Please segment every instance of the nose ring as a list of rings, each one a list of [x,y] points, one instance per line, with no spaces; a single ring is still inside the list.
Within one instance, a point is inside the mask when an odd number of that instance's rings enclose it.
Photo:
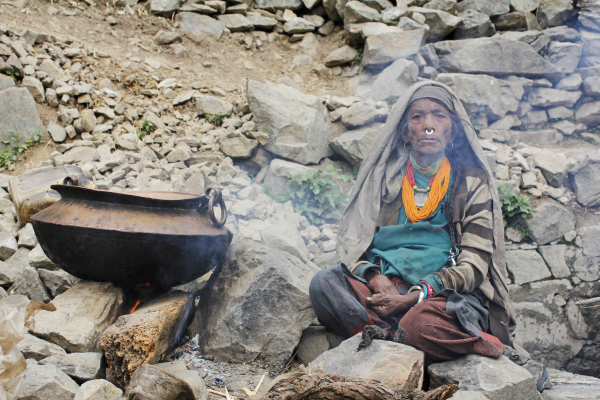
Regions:
[[[434,131],[434,129],[426,129],[425,131],[427,135],[432,135]]]

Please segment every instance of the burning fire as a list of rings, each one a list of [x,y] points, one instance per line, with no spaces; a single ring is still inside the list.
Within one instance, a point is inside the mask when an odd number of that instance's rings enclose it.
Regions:
[[[134,312],[135,312],[136,308],[137,309],[141,302],[142,301],[138,300],[136,302],[130,311],[130,314]],[[146,283],[137,284],[136,287],[150,287],[150,283],[148,282],[144,282]]]

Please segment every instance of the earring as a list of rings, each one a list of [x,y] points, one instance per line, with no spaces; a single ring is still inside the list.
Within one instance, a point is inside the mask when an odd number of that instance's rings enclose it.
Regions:
[[[446,147],[446,151],[447,150],[449,151],[453,149],[453,142],[450,142],[451,147],[449,149],[447,145]]]

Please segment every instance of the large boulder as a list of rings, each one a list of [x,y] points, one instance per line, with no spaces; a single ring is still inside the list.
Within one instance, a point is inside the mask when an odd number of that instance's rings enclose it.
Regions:
[[[157,298],[145,304],[132,313],[121,316],[114,324],[104,331],[99,341],[98,347],[104,352],[112,379],[119,384],[125,386],[129,383],[132,374],[142,365],[146,363],[154,364],[162,360],[170,347],[176,339],[177,332],[189,302],[194,300],[188,295],[182,292],[176,293]]]
[[[417,7],[411,7],[407,10],[411,13],[419,13],[425,17],[425,23],[430,29],[427,38],[427,42],[436,42],[443,39],[451,33],[461,22],[461,18],[458,17],[443,11],[432,9]]]
[[[338,346],[322,354],[311,363],[314,367],[321,365],[324,373],[359,378],[379,381],[383,385],[395,391],[404,389],[409,390],[420,390],[423,382],[425,356],[423,352],[412,347],[390,341],[374,340],[370,346],[358,351],[358,346],[361,341],[362,334],[358,334],[343,342]],[[413,387],[405,387],[409,377],[416,381],[417,385]]]
[[[427,368],[430,376],[430,390],[448,384],[458,384],[461,390],[479,392],[490,400],[527,399],[537,399],[539,395],[537,391],[535,378],[524,368],[519,366],[504,356],[497,359],[471,354],[454,361],[433,364]]]
[[[152,365],[146,364],[137,370],[133,376],[131,383],[127,389],[126,396],[129,399],[144,400],[177,400],[181,399],[192,400],[206,400],[208,397],[208,392],[204,381],[197,370],[193,369],[188,369],[184,361],[177,361],[173,362]]]
[[[519,41],[506,40],[500,37],[484,38],[439,42],[434,45],[440,57],[440,67],[449,72],[498,75],[518,75],[528,77],[545,77],[550,79],[556,77],[562,77],[562,73],[553,65],[540,56],[530,45]]]
[[[572,212],[565,207],[561,205],[553,203],[545,203],[533,209],[533,218],[525,220],[533,238],[539,245],[544,245],[558,239],[562,238],[565,233],[574,230],[575,226],[575,217]]]
[[[584,206],[596,206],[600,204],[600,181],[598,178],[600,175],[600,150],[587,156],[585,160],[576,165],[569,173],[569,180],[570,184],[577,196],[577,201]]]
[[[331,124],[328,111],[317,97],[305,94],[288,86],[269,83],[265,85],[255,81],[248,80],[246,91],[249,105],[258,131],[263,132],[269,136],[269,141],[265,146],[266,150],[288,159],[304,164],[314,164],[331,154],[327,140]]]
[[[550,277],[551,274],[539,253],[533,250],[514,250],[506,252],[507,269],[512,273],[514,279],[514,283],[521,285],[529,282],[538,281]]]
[[[483,0],[464,0],[457,5],[457,9],[460,13],[466,10],[474,10],[489,16],[495,16],[505,14],[510,11],[510,0],[497,0],[493,1]]]
[[[101,334],[109,326],[115,322],[121,311],[121,307],[124,301],[123,291],[108,283],[81,281],[72,288],[55,298],[51,303],[56,307],[56,311],[39,310],[33,317],[30,330],[34,335],[59,345],[69,352],[84,352],[97,351],[97,345]]]
[[[0,151],[5,150],[6,146],[4,142],[12,139],[12,132],[19,132],[19,141],[24,143],[25,140],[32,140],[38,132],[45,133],[46,129],[42,124],[37,110],[35,101],[27,88],[12,88],[0,91]]]
[[[242,239],[230,247],[226,260],[213,274],[203,292],[202,307],[198,308],[193,322],[189,329],[189,336],[197,335],[201,353],[214,355],[220,359],[241,363],[259,360],[282,366],[289,361],[304,329],[309,326],[315,317],[308,291],[311,279],[319,269],[311,264],[307,264],[286,252],[267,247],[250,239]]]
[[[217,39],[220,39],[224,30],[224,26],[222,22],[213,18],[195,13],[189,12],[179,12],[176,17],[175,20],[179,22],[182,30],[195,35],[210,35]]]
[[[363,63],[364,67],[381,67],[389,64],[401,58],[407,58],[418,53],[419,49],[425,40],[425,32],[421,29],[407,31],[386,33],[370,36],[366,39],[364,48]]]
[[[391,102],[399,98],[403,93],[407,89],[417,81],[419,70],[418,66],[412,61],[407,59],[399,59],[383,70],[377,77],[369,93],[369,97],[375,101],[382,101]]]
[[[362,162],[366,156],[373,142],[381,131],[383,124],[375,124],[368,126],[346,132],[332,140],[330,144],[334,151],[345,159],[356,168],[360,168]]]

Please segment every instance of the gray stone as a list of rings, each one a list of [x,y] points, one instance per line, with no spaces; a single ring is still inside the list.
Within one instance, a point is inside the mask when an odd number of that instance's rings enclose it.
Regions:
[[[208,393],[205,383],[197,370],[188,370],[184,361],[175,361],[173,362],[156,364],[154,365],[144,364],[133,374],[131,384],[127,387],[126,397],[130,399],[149,400],[153,399],[170,400],[184,399],[197,400],[206,400],[208,397]]]
[[[517,365],[504,356],[497,359],[471,354],[454,361],[432,364],[428,369],[431,381],[430,390],[446,384],[458,384],[461,390],[478,392],[484,395],[487,399],[492,400],[538,398],[535,379],[526,369]]]
[[[43,359],[38,363],[41,365],[54,365],[72,378],[78,381],[87,381],[103,377],[104,373],[102,362],[103,353],[97,353],[92,352],[88,353],[55,354]]]
[[[555,86],[556,89],[576,91],[580,88],[583,81],[580,74],[570,74],[565,78],[558,82]],[[584,91],[585,93],[585,88]]]
[[[257,14],[249,13],[245,17],[254,25],[255,29],[262,30],[270,30],[277,25],[278,21],[274,18],[265,17]]]
[[[14,236],[8,233],[4,232],[0,232],[0,260],[5,260],[9,258],[17,252],[18,248],[17,242]]]
[[[296,175],[309,173],[313,171],[312,169],[303,165],[279,159],[273,159],[270,163],[264,181],[265,186],[274,194],[280,194],[289,193],[289,189],[286,183],[290,180],[285,176],[290,175]]]
[[[600,101],[591,102],[585,103],[578,107],[576,113],[576,123],[583,123],[589,126],[594,126],[600,124]]]
[[[67,354],[63,348],[57,345],[38,338],[30,334],[26,334],[23,340],[17,343],[17,347],[26,359],[33,359],[39,361],[47,357],[55,355]]]
[[[575,229],[575,218],[572,212],[563,206],[553,203],[545,203],[534,208],[533,213],[533,218],[525,220],[531,232],[532,237],[539,245],[544,245],[560,238],[567,232]]]
[[[284,10],[288,9],[292,10],[296,10],[300,9],[303,5],[302,0],[257,0],[255,3],[257,8],[268,10],[270,11],[275,10]]]
[[[247,158],[251,156],[252,152],[259,144],[257,140],[247,138],[246,136],[240,134],[234,137],[221,138],[219,142],[221,146],[221,151],[230,157],[235,158]]]
[[[168,32],[161,30],[154,36],[153,41],[158,45],[168,45],[173,43],[177,43],[182,41],[182,37],[179,33],[175,32]]]
[[[424,372],[423,368],[425,359],[424,353],[412,347],[390,341],[374,340],[371,345],[360,351],[356,351],[361,340],[362,334],[358,334],[344,341],[337,347],[322,354],[312,362],[313,366],[322,365],[323,372],[325,373],[378,381],[385,386],[395,391],[405,389],[407,380],[416,373],[420,378],[416,387],[407,387],[406,390],[421,390]]]
[[[565,255],[566,245],[553,245],[551,246],[542,246],[538,247],[538,251],[540,252],[550,269],[552,273],[555,278],[568,278],[571,274],[565,260]]]
[[[7,283],[12,283],[10,290],[13,293],[24,295],[35,301],[46,302],[50,300],[49,295],[44,286],[38,274],[37,270],[28,265],[27,260],[27,254],[29,250],[22,248],[17,251],[11,258],[0,264],[0,276],[5,276],[1,279]]]
[[[289,21],[284,24],[283,28],[285,32],[290,35],[311,32],[315,30],[315,25],[311,22],[305,19],[298,17],[294,17]]]
[[[399,98],[405,90],[417,81],[419,68],[414,62],[406,59],[400,59],[394,62],[380,73],[374,83],[369,93],[369,97],[375,101],[383,101],[390,102]]]
[[[573,12],[573,3],[569,0],[541,0],[537,13],[537,18],[542,28],[555,27],[565,24]]]
[[[596,152],[591,154],[585,159],[574,167],[574,169],[570,171],[569,176],[570,184],[577,196],[577,201],[584,206],[595,206],[600,204],[600,183],[598,179],[600,175],[600,152]]]
[[[52,312],[41,310],[32,317],[33,323],[30,331],[37,336],[57,344],[71,352],[83,352],[96,351],[99,338],[102,332],[116,320],[120,313],[124,298],[122,290],[116,288],[110,283],[104,283],[81,281],[72,288],[54,298],[53,303],[57,310]]]
[[[220,268],[213,274],[203,292],[203,306],[198,308],[188,334],[193,336],[199,333],[199,346],[203,354],[210,354],[222,359],[237,362],[246,362],[263,360],[276,365],[286,365],[304,330],[315,318],[308,291],[311,278],[319,269],[311,263],[307,264],[286,252],[264,246],[250,239],[242,239],[230,247],[227,258]]]
[[[573,270],[577,278],[587,282],[592,282],[596,281],[600,279],[600,257],[579,256],[573,264]]]
[[[95,148],[87,147],[74,147],[64,153],[64,156],[70,157],[75,163],[81,163],[97,161],[101,158],[100,157],[98,152]]]
[[[583,254],[587,256],[600,257],[600,227],[596,226],[590,227],[584,227],[577,230],[578,235],[581,237],[583,245]]]
[[[551,275],[542,257],[535,250],[514,250],[506,252],[507,267],[513,275],[515,283],[519,285],[530,282],[541,280],[551,276]]]
[[[561,107],[557,107],[549,108],[547,111],[548,118],[551,120],[568,118],[573,117],[573,110],[560,106]]]
[[[161,15],[166,15],[171,16],[179,7],[182,1],[178,0],[151,0],[150,7],[150,12]]]
[[[84,110],[80,112],[81,118],[81,126],[84,132],[93,132],[97,124],[97,120],[95,116],[95,114],[93,110]]]
[[[50,122],[47,129],[51,136],[53,141],[56,143],[61,143],[66,139],[67,135],[65,128],[61,127],[61,126],[54,123],[55,122]]]
[[[583,91],[586,95],[595,97],[600,96],[600,77],[594,76],[590,76],[583,81]]]
[[[256,124],[257,131],[263,132],[269,136],[269,142],[265,145],[265,149],[282,157],[304,164],[317,163],[323,158],[331,154],[328,145],[328,136],[331,124],[327,110],[317,97],[305,94],[287,86],[268,83],[265,85],[248,79],[246,92],[249,105],[253,115],[253,120]]]
[[[539,5],[540,1],[541,0],[510,0],[510,4],[512,8],[516,11],[523,12],[532,12],[536,10]]]
[[[494,22],[495,28],[499,31],[522,31],[533,30],[537,28],[537,23],[533,14],[528,12],[512,12],[510,13],[495,17]]]
[[[12,139],[11,132],[19,132],[19,140],[32,140],[37,132],[45,133],[46,130],[42,123],[38,114],[35,102],[30,92],[25,88],[13,88],[0,91],[0,151],[4,150],[7,146],[1,142]]]
[[[45,399],[60,400],[72,400],[79,389],[77,383],[54,365],[38,365],[32,363],[28,364],[24,374],[20,393],[18,399],[45,400]]]
[[[288,253],[299,258],[305,262],[309,261],[310,254],[298,229],[295,222],[282,218],[272,225],[261,230],[260,233],[263,243],[268,246]]]
[[[387,33],[395,33],[402,32],[402,29],[396,26],[390,26],[380,22],[366,22],[368,23],[356,24],[352,24],[346,27],[348,37],[346,43],[351,46],[359,46],[365,43],[366,39],[371,36]]]
[[[39,268],[38,273],[46,288],[49,290],[51,295],[55,297],[65,292],[69,289],[76,283],[80,280],[79,279],[62,270],[50,270]]]
[[[519,132],[515,131],[510,131],[512,135],[516,133],[515,138],[516,139],[523,143],[534,146],[543,146],[560,143],[563,139],[563,136],[554,129],[548,129],[544,130],[528,130]]]
[[[123,391],[104,379],[96,379],[98,380],[93,380],[83,383],[76,394],[73,400],[121,400],[122,398]]]
[[[196,98],[196,107],[197,111],[201,114],[222,115],[231,115],[233,110],[233,106],[228,102],[219,98],[212,96],[205,95],[207,96],[201,96]]]
[[[387,65],[401,58],[407,58],[418,53],[419,49],[425,40],[424,30],[419,29],[403,32],[398,32],[386,33],[370,36],[366,39],[364,48],[363,65],[366,67],[379,67]]]
[[[252,30],[254,26],[244,15],[238,14],[224,14],[217,17],[223,24],[227,28],[232,32],[243,32],[247,31]]]
[[[306,366],[312,362],[323,353],[338,346],[343,340],[343,338],[334,334],[329,332],[324,326],[310,326],[303,331],[297,350],[297,355],[300,361]]]
[[[553,386],[545,390],[543,395],[545,400],[560,400],[564,399],[583,400],[590,400],[597,399],[600,388],[600,379],[589,376],[577,375],[564,371],[553,369],[549,369],[549,376]]]
[[[397,27],[404,31],[419,30],[423,30],[425,39],[426,38],[430,30],[429,26],[423,23],[418,22],[414,19],[406,17],[401,17],[397,25]],[[415,17],[421,14],[417,13],[416,12]],[[424,20],[424,17],[421,17],[420,20]]]
[[[562,73],[553,65],[540,56],[532,47],[525,43],[504,39],[500,37],[484,38],[439,42],[434,44],[440,58],[440,67],[449,72],[498,75],[517,75],[527,77],[544,77],[549,78],[562,77]]]
[[[410,14],[417,13],[423,15],[425,18],[425,23],[430,29],[427,38],[427,42],[435,42],[443,39],[451,33],[461,22],[461,18],[455,16],[443,11],[417,7],[410,7],[408,10]]]
[[[15,80],[13,77],[2,74],[0,74],[0,90],[2,90],[10,88],[15,86]]]
[[[358,1],[350,1],[346,3],[344,17],[344,23],[347,27],[351,24],[359,23],[374,22],[380,22],[382,19],[381,14],[377,10],[370,7]]]
[[[557,188],[561,187],[567,172],[573,167],[573,163],[562,154],[548,151],[542,151],[533,155],[534,165],[539,168],[550,186]]]
[[[351,47],[346,45],[334,51],[327,56],[324,61],[325,66],[330,67],[339,66],[347,64],[351,62],[355,59],[358,54],[357,50]]]
[[[383,108],[377,108],[373,103],[363,102],[354,103],[354,104],[342,113],[342,121],[344,126],[350,129],[358,128],[364,126],[377,122],[383,122],[387,118],[388,112],[387,107]]]
[[[582,46],[578,44],[572,43],[551,42],[548,51],[548,59],[552,64],[556,66],[559,71],[566,73],[573,73],[577,68],[582,52]]]
[[[334,150],[334,151],[345,159],[356,168],[360,168],[361,163],[366,156],[371,145],[378,135],[383,125],[381,124],[375,124],[368,126],[346,132],[331,141],[330,145]]]
[[[45,100],[45,91],[43,85],[39,80],[34,78],[30,76],[25,76],[21,83],[22,86],[28,89],[35,101],[42,104]]]
[[[466,10],[474,10],[480,12],[489,16],[493,16],[505,14],[510,11],[510,0],[497,0],[493,1],[481,0],[464,0],[457,5],[457,9],[460,13]]]
[[[433,0],[429,1],[423,5],[423,8],[427,8],[432,9],[443,11],[455,15],[456,13],[457,0]]]
[[[196,35],[209,35],[215,37],[216,39],[220,39],[224,30],[224,26],[222,22],[207,16],[189,12],[179,12],[174,20],[180,22],[183,31]]]
[[[459,14],[459,18],[461,18],[461,22],[454,31],[454,39],[468,39],[493,36],[496,32],[495,28],[488,15],[479,12],[474,10],[465,10]]]

